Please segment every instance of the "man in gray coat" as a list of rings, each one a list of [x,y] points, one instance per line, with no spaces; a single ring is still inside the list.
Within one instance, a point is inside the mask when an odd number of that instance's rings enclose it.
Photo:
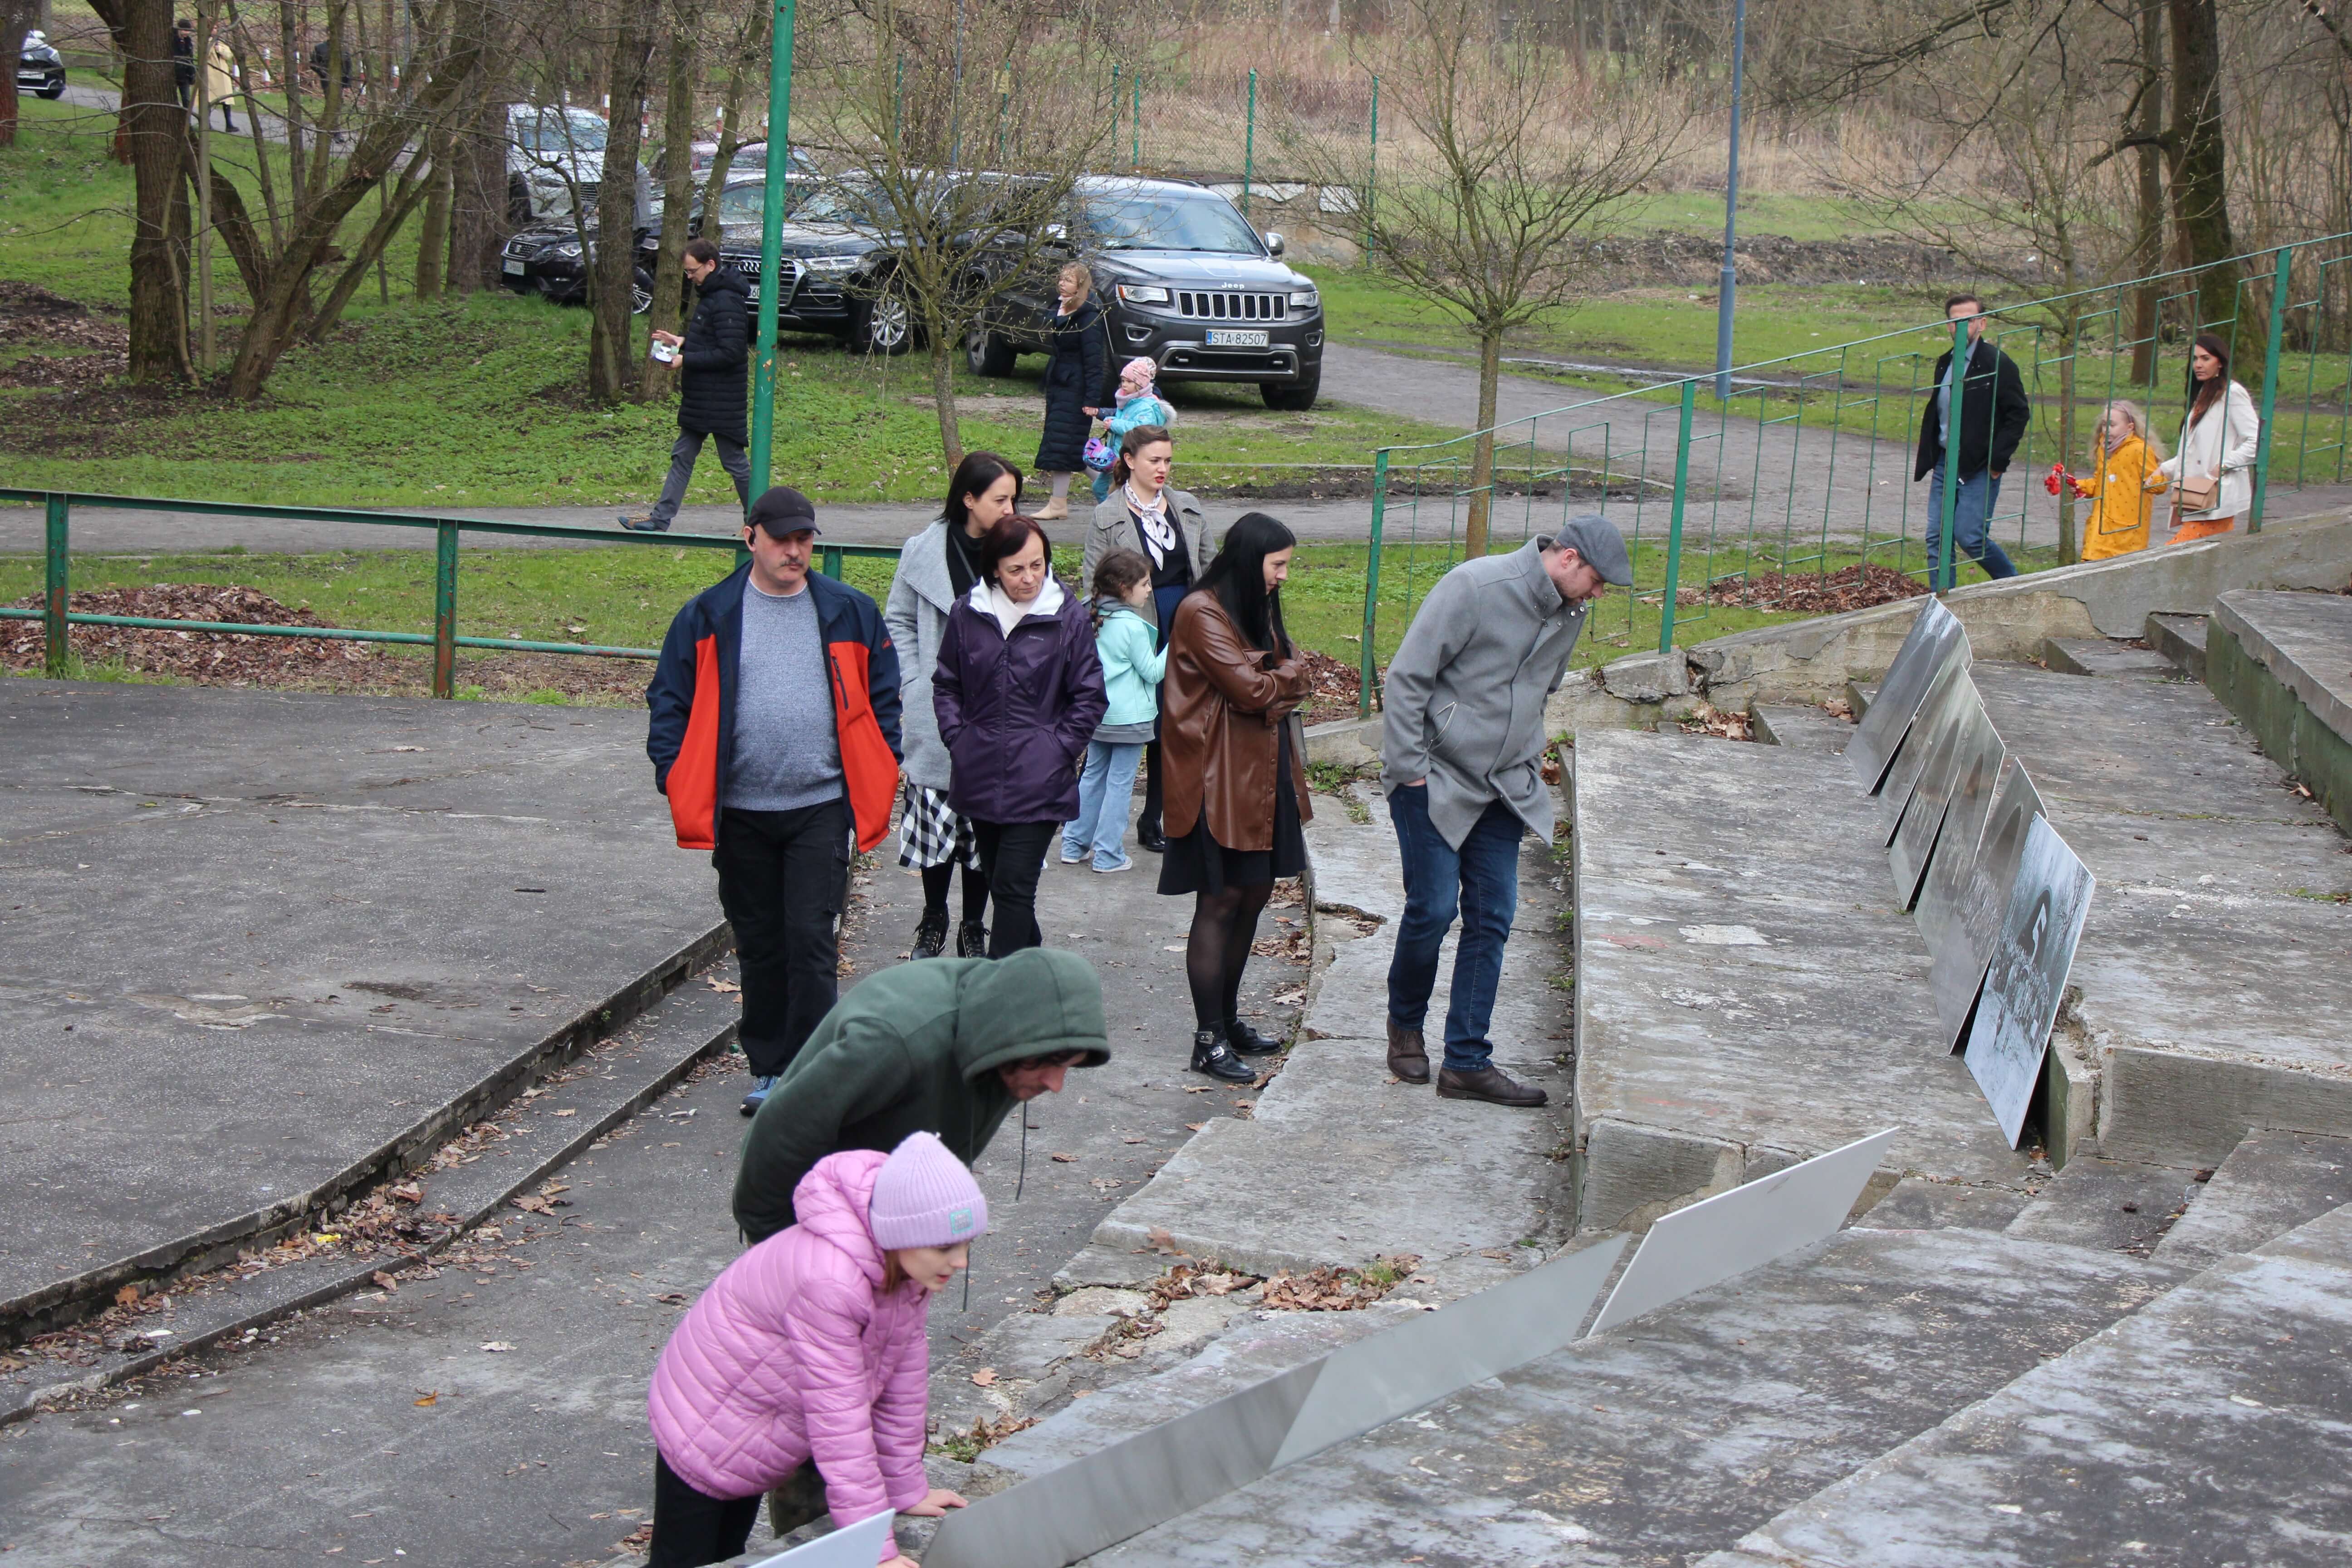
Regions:
[[[1454,969],[1438,1096],[1525,1107],[1542,1106],[1548,1096],[1494,1068],[1486,1035],[1517,904],[1519,841],[1529,828],[1550,843],[1555,812],[1542,768],[1547,700],[1560,685],[1591,603],[1608,584],[1631,585],[1627,548],[1614,525],[1597,514],[1570,520],[1549,539],[1538,537],[1510,554],[1469,561],[1449,572],[1427,595],[1389,668],[1384,688],[1383,782],[1400,846],[1407,900],[1389,974],[1388,1065],[1406,1083],[1430,1081],[1423,1030],[1444,941],[1458,912],[1464,924]]]

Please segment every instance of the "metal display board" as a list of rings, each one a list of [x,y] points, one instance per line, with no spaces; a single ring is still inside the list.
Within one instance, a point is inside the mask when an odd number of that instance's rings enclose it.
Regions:
[[[1949,808],[1964,775],[1982,771],[1988,755],[1995,770],[2005,748],[1971,679],[1963,675],[1946,710],[1946,722],[1931,743],[1932,754],[1890,847],[1890,865],[1900,906],[1906,910],[1914,907],[1933,858],[1937,855]],[[1969,845],[1965,857],[1973,860],[1974,845]]]
[[[1926,598],[1906,638],[1881,680],[1878,695],[1864,714],[1843,753],[1864,793],[1875,793],[1942,661],[1943,649],[1956,643],[1965,649],[1967,640],[1958,622],[1938,598]]]
[[[1931,982],[1950,1053],[1964,1049],[1969,1010],[1975,1005],[1999,934],[2030,825],[2045,815],[2042,802],[2023,764],[2012,759],[2004,773],[1986,825],[1976,865],[1960,905],[1961,939],[1932,952]],[[1947,1014],[1948,1004],[1957,1003],[1957,1012]]]
[[[1595,1334],[1826,1237],[1841,1227],[1879,1164],[1880,1154],[1901,1129],[1890,1129],[1666,1215],[1654,1223],[1590,1332]]]
[[[1931,954],[1940,954],[1948,943],[1965,940],[1963,904],[1975,873],[1985,828],[2006,763],[2006,749],[1994,731],[1992,748],[1964,755],[1952,789],[1951,799],[1917,899],[1916,919]]]
[[[1291,1463],[1562,1348],[1573,1341],[1626,1243],[1621,1236],[1549,1261],[1539,1268],[1338,1351],[1324,1359],[1322,1373],[1274,1462],[1276,1467]]]
[[[2020,1141],[2095,885],[2095,878],[2045,817],[2034,817],[2029,825],[2008,905],[1969,1033],[1965,1059],[2012,1149]]]
[[[871,1568],[880,1558],[880,1550],[888,1538],[897,1516],[894,1511],[887,1510],[752,1564],[752,1568]]]
[[[1960,684],[1968,680],[1969,662],[1964,646],[1946,647],[1917,714],[1886,771],[1876,803],[1882,848],[1892,844],[1912,794],[1932,757],[1936,731],[1945,719]]]

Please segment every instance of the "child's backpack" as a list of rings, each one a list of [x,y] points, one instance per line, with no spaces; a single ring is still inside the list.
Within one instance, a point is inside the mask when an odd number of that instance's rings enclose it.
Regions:
[[[1118,455],[1118,443],[1103,437],[1090,437],[1085,444],[1082,453],[1082,460],[1089,472],[1108,472],[1114,465]]]

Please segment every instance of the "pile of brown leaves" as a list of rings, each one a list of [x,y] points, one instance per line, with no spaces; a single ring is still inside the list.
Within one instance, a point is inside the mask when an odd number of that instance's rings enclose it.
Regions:
[[[362,664],[376,657],[377,649],[368,643],[236,633],[213,633],[111,626],[73,626],[68,633],[72,650],[89,663],[121,663],[126,668],[183,679],[201,684],[277,685],[339,665]],[[236,584],[159,584],[127,589],[91,590],[69,595],[69,610],[78,613],[278,626],[322,626],[329,624],[310,612],[289,609],[255,588]],[[39,622],[8,621],[1,648],[9,668],[39,668],[45,657],[45,632]],[[16,601],[19,607],[39,609],[44,602],[38,595]]]
[[[37,350],[68,348],[85,352],[65,354],[31,353],[0,368],[0,385],[63,388],[95,386],[128,369],[128,325],[119,319],[93,317],[86,306],[20,280],[0,279],[0,344]]]
[[[1182,1263],[1171,1268],[1147,1288],[1153,1311],[1163,1310],[1177,1300],[1222,1297],[1257,1284],[1261,1277],[1207,1265]]]
[[[1924,595],[1925,585],[1908,575],[1875,563],[1856,564],[1830,574],[1762,572],[1741,578],[1727,578],[1699,589],[1684,591],[1677,601],[1682,604],[1736,606],[1825,616],[1873,606]]]
[[[1310,694],[1301,716],[1309,724],[1356,717],[1360,693],[1360,670],[1320,652],[1302,648],[1297,650],[1310,679]]]
[[[1703,704],[1679,723],[1685,733],[1704,733],[1725,739],[1746,742],[1753,739],[1750,720],[1745,712],[1720,710],[1710,705]]]
[[[1297,1277],[1285,1270],[1268,1279],[1262,1304],[1270,1310],[1339,1311],[1360,1310],[1374,1303],[1411,1275],[1422,1259],[1408,1254],[1377,1258],[1373,1267],[1363,1270],[1336,1268],[1327,1265]]]

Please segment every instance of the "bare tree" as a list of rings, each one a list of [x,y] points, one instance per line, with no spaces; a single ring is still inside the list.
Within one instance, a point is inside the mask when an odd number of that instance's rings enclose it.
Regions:
[[[0,149],[15,145],[19,112],[15,65],[19,57],[25,37],[40,15],[39,0],[0,0],[0,62],[5,62],[9,68],[0,72]]]
[[[1594,244],[1620,229],[1625,198],[1661,173],[1677,153],[1685,119],[1657,83],[1629,75],[1576,82],[1567,52],[1534,39],[1496,40],[1491,8],[1482,0],[1398,0],[1390,33],[1364,41],[1365,61],[1381,76],[1384,138],[1376,201],[1360,217],[1374,268],[1388,279],[1458,317],[1479,350],[1479,403],[1465,549],[1474,558],[1486,550],[1500,362],[1507,334],[1571,307],[1596,289]],[[1364,191],[1373,179],[1364,139],[1281,128],[1302,171],[1321,184]]]
[[[589,301],[592,316],[588,381],[591,398],[603,403],[617,403],[633,389],[637,368],[631,330],[642,123],[659,0],[618,0],[608,62],[610,103],[596,209],[598,242],[583,256],[590,277]]]

